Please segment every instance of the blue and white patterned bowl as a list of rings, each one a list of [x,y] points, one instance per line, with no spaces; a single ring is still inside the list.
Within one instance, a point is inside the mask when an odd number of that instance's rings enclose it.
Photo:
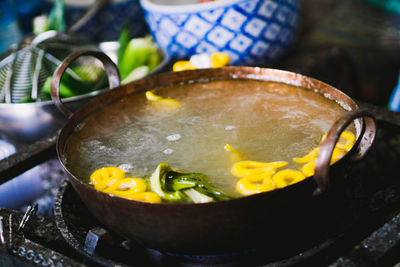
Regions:
[[[298,27],[299,15],[299,7],[298,0],[227,0],[204,3],[182,4],[170,4],[173,0],[165,4],[158,4],[162,1],[139,0],[144,12],[146,21],[155,40],[159,47],[172,57],[187,58],[195,54],[219,52],[225,52],[230,56],[230,65],[251,65],[266,66],[272,63],[288,50],[295,40]]]

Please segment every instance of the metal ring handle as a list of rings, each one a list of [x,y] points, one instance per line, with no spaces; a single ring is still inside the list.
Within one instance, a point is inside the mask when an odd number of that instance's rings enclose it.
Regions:
[[[358,160],[364,157],[364,156],[372,145],[375,138],[376,130],[376,120],[373,114],[365,110],[356,110],[356,111],[348,113],[337,121],[334,124],[330,129],[325,140],[320,146],[319,152],[316,161],[315,166],[314,179],[317,183],[317,187],[313,193],[313,197],[319,195],[325,191],[329,180],[329,171],[330,163],[334,148],[339,140],[341,134],[355,119],[363,117],[364,121],[364,124],[358,144],[357,151],[351,160]]]
[[[73,112],[63,104],[59,94],[59,89],[61,80],[64,73],[68,67],[73,61],[82,56],[93,56],[101,61],[106,72],[108,77],[109,87],[111,89],[120,86],[120,76],[118,68],[115,64],[105,53],[97,51],[88,50],[76,51],[78,52],[73,53],[64,59],[62,63],[57,67],[52,77],[51,86],[51,95],[53,102],[58,109],[69,119],[73,114]]]

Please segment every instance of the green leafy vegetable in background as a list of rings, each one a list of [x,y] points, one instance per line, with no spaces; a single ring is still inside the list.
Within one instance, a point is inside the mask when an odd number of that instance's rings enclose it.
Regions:
[[[120,67],[122,58],[127,47],[129,43],[129,42],[132,38],[130,32],[130,28],[128,23],[125,23],[123,27],[122,28],[118,41],[119,47],[118,46],[117,57],[117,64],[120,69]]]
[[[64,31],[66,27],[64,12],[65,12],[65,7],[64,0],[56,0],[52,9],[50,12],[49,17],[49,30],[62,31]]]
[[[60,96],[63,98],[86,94],[94,90],[101,88],[106,85],[106,81],[103,68],[93,64],[87,63],[89,64],[82,64],[69,67],[63,75],[60,85]],[[64,0],[55,0],[53,6],[48,15],[39,16],[34,19],[34,33],[39,34],[46,31],[53,30],[58,32],[62,32],[66,30],[65,13],[65,7]],[[39,83],[42,87],[39,96],[40,101],[51,100],[50,90],[51,92],[51,76],[58,63],[58,59],[61,62],[64,52],[63,50],[57,50],[60,54],[51,56],[50,58],[54,58],[51,62],[50,67],[44,63],[40,64],[42,67],[41,72],[46,73],[46,76],[42,74],[44,77],[49,76]],[[48,41],[51,42],[40,46],[40,49],[46,49],[45,53],[50,53],[48,47],[52,48],[52,41]],[[31,102],[36,101],[28,97],[22,101]],[[61,40],[56,40],[53,42],[57,45],[63,41]],[[68,52],[68,47],[64,49]]]
[[[154,49],[154,53],[150,55],[150,57],[148,62],[148,66],[150,71],[155,69],[161,62],[162,61],[162,57],[158,50]]]
[[[73,78],[76,80],[81,80],[85,85],[85,87],[93,88],[94,85],[98,84],[100,79],[105,79],[104,71],[102,67],[95,65],[77,65],[79,66],[72,67],[71,70],[72,71],[78,76]]]
[[[68,70],[63,76],[60,85],[59,93],[62,98],[71,97],[79,95],[86,94],[92,91],[94,86],[99,83],[99,77],[104,77],[102,68],[97,66],[77,66]],[[42,91],[49,100],[51,97],[51,81],[52,77],[50,75],[46,80],[43,86]]]
[[[140,66],[131,71],[130,74],[120,83],[124,84],[140,79],[146,76],[150,71],[148,66]]]
[[[132,38],[130,31],[129,23],[126,22],[121,31],[118,41],[119,47],[116,52],[117,56],[117,65],[122,77],[121,83],[124,84],[137,80],[146,76],[160,64],[162,60],[162,56],[150,36],[139,38]],[[79,66],[69,67],[61,80],[60,89],[60,96],[64,98],[88,93],[92,91],[100,89],[107,85],[106,77],[103,69],[97,66],[88,64]],[[55,0],[52,8],[48,16],[44,15],[35,18],[34,23],[34,33],[37,34],[47,31],[52,30],[59,32],[65,31],[66,26],[65,19],[65,7],[64,0]],[[32,99],[28,96],[21,101],[25,102],[42,101],[51,99],[50,95],[51,85],[51,73],[46,73],[38,85],[40,89],[38,99]],[[60,56],[53,56],[58,59]]]
[[[62,98],[75,96],[75,94],[71,88],[70,86],[69,86],[65,83],[61,82],[60,85],[59,93]],[[44,93],[50,96],[51,90],[51,82],[52,78],[50,77],[48,77],[45,82],[42,89]]]
[[[65,5],[64,0],[55,0],[54,4],[48,16],[40,16],[35,18],[33,22],[33,31],[36,35],[37,34],[47,31],[53,30],[59,32],[65,31],[66,27],[65,16]]]
[[[145,76],[159,65],[162,59],[157,47],[150,36],[148,36],[141,38],[131,38],[128,24],[125,24],[119,36],[119,48],[117,52],[118,64],[117,64],[120,72],[123,84],[142,78]]]

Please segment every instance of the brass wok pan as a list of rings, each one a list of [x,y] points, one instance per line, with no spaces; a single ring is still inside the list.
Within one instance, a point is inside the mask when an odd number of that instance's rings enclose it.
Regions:
[[[343,178],[347,169],[351,162],[362,158],[373,143],[376,130],[375,119],[369,112],[359,109],[356,103],[344,93],[320,81],[298,74],[279,70],[253,67],[230,67],[218,69],[206,69],[173,73],[165,73],[143,79],[120,87],[118,70],[109,58],[100,52],[82,51],[67,57],[54,73],[52,81],[52,95],[55,105],[68,116],[67,122],[60,132],[57,142],[57,154],[76,192],[98,220],[111,230],[130,239],[134,239],[144,246],[172,253],[219,253],[249,249],[259,246],[275,246],[288,242],[293,238],[305,238],[305,233],[316,232],[324,228],[325,218],[329,214],[329,210],[347,189],[343,187]],[[94,189],[91,185],[84,183],[72,174],[63,163],[68,138],[74,135],[74,128],[92,114],[129,95],[143,93],[156,87],[185,82],[203,82],[223,79],[249,79],[265,81],[275,81],[303,87],[330,96],[333,100],[340,101],[347,110],[347,114],[333,125],[320,149],[316,164],[315,175],[293,185],[277,190],[230,200],[200,204],[172,204],[168,203],[152,204],[134,201],[112,196]],[[83,55],[95,56],[102,61],[109,78],[110,90],[94,98],[75,113],[69,111],[58,96],[58,89],[63,72],[72,61]],[[355,145],[343,158],[331,166],[329,164],[333,149],[341,133],[353,121],[360,125]]]

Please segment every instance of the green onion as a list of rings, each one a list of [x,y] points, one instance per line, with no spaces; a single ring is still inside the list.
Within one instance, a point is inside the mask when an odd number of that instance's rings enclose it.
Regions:
[[[162,198],[168,201],[172,201],[202,203],[218,200],[223,200],[230,199],[231,197],[220,191],[214,188],[207,183],[208,179],[206,175],[199,173],[183,173],[176,170],[172,169],[168,163],[160,163],[154,173],[148,178],[151,190],[157,193]]]
[[[123,56],[131,38],[129,23],[125,23],[122,28],[121,32],[118,39],[119,47],[117,51],[117,63],[119,69],[121,64],[122,58]]]
[[[206,195],[199,192],[195,189],[188,189],[184,191],[185,194],[191,198],[194,203],[202,203],[213,202],[214,200],[214,199]]]
[[[171,201],[182,201],[186,198],[185,197],[182,192],[178,191],[170,192],[166,191],[165,186],[165,179],[168,172],[168,171],[172,170],[168,163],[160,163],[153,174],[152,174],[150,178],[150,182],[151,190],[158,194],[160,197],[166,200]]]
[[[54,30],[58,32],[61,32],[65,30],[66,26],[64,12],[65,14],[65,9],[64,0],[55,0],[54,5],[49,14],[48,21],[49,19],[48,25],[48,29],[46,30]]]
[[[136,68],[143,65],[148,65],[151,58],[154,53],[158,53],[157,47],[153,42],[151,37],[146,37],[142,38],[137,38],[131,39],[126,48],[124,52],[121,60],[118,64],[122,79],[124,79]],[[152,63],[150,67],[153,67],[154,63]]]
[[[121,81],[121,84],[126,84],[131,82],[142,78],[146,76],[149,72],[149,67],[147,66],[140,66],[136,68],[128,75],[128,76]]]

